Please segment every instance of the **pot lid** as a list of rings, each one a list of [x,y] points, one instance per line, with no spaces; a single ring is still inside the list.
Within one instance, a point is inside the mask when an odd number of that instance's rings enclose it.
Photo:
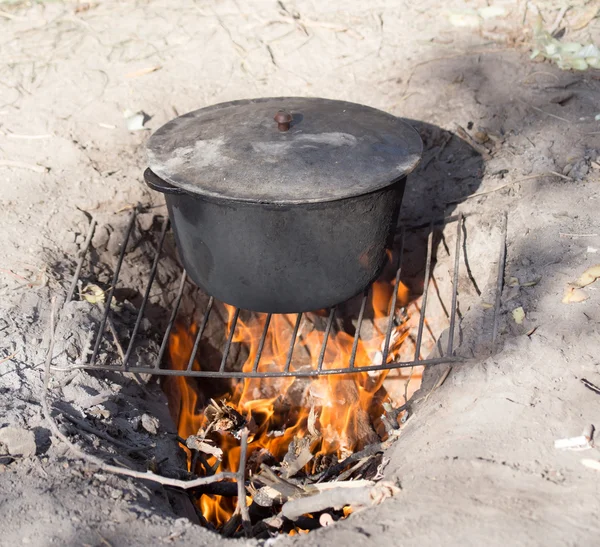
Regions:
[[[330,201],[360,195],[383,188],[412,171],[419,162],[422,151],[422,142],[417,132],[401,119],[379,110],[354,103],[316,98],[283,97],[236,101],[219,104],[191,112],[174,119],[156,131],[149,140],[147,150],[150,170],[166,182],[197,195],[262,203],[304,203]]]

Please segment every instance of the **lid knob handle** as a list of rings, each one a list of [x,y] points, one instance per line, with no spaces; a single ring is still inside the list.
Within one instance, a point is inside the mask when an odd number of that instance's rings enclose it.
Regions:
[[[278,126],[279,131],[289,131],[291,123],[293,118],[290,112],[283,110],[279,110],[275,115],[274,119]]]

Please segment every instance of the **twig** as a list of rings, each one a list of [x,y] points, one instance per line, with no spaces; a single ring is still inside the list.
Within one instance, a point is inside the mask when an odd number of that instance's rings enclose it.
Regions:
[[[65,302],[66,304],[72,300],[78,282],[82,267],[86,257],[93,236],[97,225],[95,217],[91,222],[89,226],[87,235],[83,245],[80,252],[80,256],[72,280]]]
[[[152,447],[133,447],[115,438],[110,435],[99,430],[91,426],[84,421],[65,413],[61,415],[70,422],[85,431],[110,442],[116,446],[122,448],[128,452],[140,452],[146,450]]]
[[[493,189],[479,192],[463,197],[459,199],[447,202],[447,205],[458,203],[471,199],[492,193],[496,192],[513,185],[518,183],[536,179],[545,177],[550,176],[558,176],[561,178],[565,178],[568,180],[572,180],[572,179],[556,172],[552,171],[548,171],[537,175],[532,175],[518,179],[500,186]]]
[[[240,441],[241,445],[240,458],[236,481],[238,489],[237,508],[238,506],[241,517],[242,523],[246,537],[252,537],[252,527],[246,500],[245,479],[245,472],[247,451],[248,435],[249,432],[247,427],[244,427],[241,432]]]
[[[15,352],[1,359],[0,360],[0,364],[2,364],[5,362],[10,360],[17,355],[18,352]]]
[[[442,385],[445,381],[449,375],[452,370],[452,366],[449,366],[442,374],[436,383],[433,387],[427,394],[424,399],[424,403],[425,402],[429,399],[430,395]]]
[[[27,169],[39,173],[46,173],[49,169],[49,168],[35,164],[31,164],[19,161],[11,160],[0,160],[0,167],[7,167]]]
[[[570,124],[574,123],[565,118],[555,115],[535,106],[532,105],[520,99],[517,99],[518,101],[534,110],[535,110],[541,113],[559,120],[569,124]]]
[[[491,158],[491,154],[489,150],[484,146],[471,137],[463,127],[459,125],[457,125],[456,133],[472,147],[476,151],[481,155],[484,160],[488,160]]]
[[[102,536],[98,530],[95,530],[96,534],[99,536],[101,543],[108,547],[112,547],[112,544]]]
[[[465,51],[450,55],[438,57],[419,62],[412,67],[409,75],[406,81],[402,95],[399,101],[394,106],[398,105],[405,99],[413,77],[417,69],[428,64],[452,59],[477,55],[500,53],[509,49],[507,46],[503,48],[501,48],[486,50],[477,50]]]
[[[55,135],[50,134],[30,135],[10,133],[4,133],[7,138],[17,139],[30,140],[39,140],[51,138]]]
[[[507,243],[507,229],[508,217],[507,212],[504,212],[502,226],[501,237],[500,254],[498,262],[498,266],[494,312],[492,331],[491,350],[492,356],[495,352],[499,325],[499,313],[501,302],[502,293],[504,286],[504,279],[506,263]]]
[[[391,483],[387,482],[382,482],[374,485],[352,488],[347,488],[335,487],[335,483],[332,483],[333,488],[319,493],[313,496],[305,497],[287,501],[282,507],[282,515],[291,520],[295,520],[305,514],[318,512],[333,507],[342,507],[346,505],[371,506],[380,504],[386,499],[393,496],[399,492],[399,488]]]
[[[549,173],[565,180],[571,181],[575,180],[573,178],[555,171],[549,171]]]
[[[566,13],[570,8],[572,6],[568,5],[564,5],[560,10],[553,24],[549,30],[548,31],[551,35],[555,33],[559,28],[560,24]]]
[[[584,378],[581,378],[581,381],[585,387],[586,387],[596,394],[600,395],[600,387],[597,386],[591,382]]]
[[[413,376],[414,372],[414,367],[410,367],[410,371],[409,376],[406,381],[404,387],[404,396],[405,404],[409,403],[408,402],[408,388]],[[396,414],[396,418],[397,420],[397,416]]]
[[[0,17],[3,17],[7,19],[12,20],[20,21],[25,20],[25,18],[16,16],[12,14],[6,12],[2,10],[0,10]]]
[[[24,277],[18,274],[17,274],[11,270],[10,269],[0,268],[0,272],[6,273],[11,275],[17,279],[27,282],[28,284],[32,283],[30,279]]]
[[[582,237],[598,237],[599,233],[582,234],[566,233],[560,232],[559,235],[561,237],[569,237],[573,238]]]
[[[126,73],[125,78],[129,79],[134,78],[148,74],[159,70],[163,67],[159,65],[155,65],[157,66],[146,67],[132,72]]]
[[[59,429],[55,421],[51,415],[48,403],[48,396],[50,377],[50,369],[55,342],[55,330],[56,298],[53,298],[50,322],[50,345],[47,355],[44,368],[44,382],[41,400],[42,412],[54,436],[66,444],[69,450],[88,463],[97,467],[103,471],[151,481],[164,485],[184,489],[190,489],[228,479],[235,479],[238,474],[231,472],[224,472],[208,477],[202,477],[188,481],[169,478],[149,472],[140,472],[113,465],[107,464],[101,459],[86,453],[70,441]]]
[[[438,148],[437,152],[434,154],[425,162],[420,166],[420,170],[423,171],[428,167],[430,163],[438,160],[445,149],[450,142],[453,136],[453,134],[449,131],[446,137]]]
[[[406,402],[405,403],[394,409],[390,403],[384,403],[384,407],[385,413],[382,417],[386,421],[390,428],[389,430],[386,425],[386,430],[388,434],[393,430],[400,428],[397,422],[399,415],[403,412],[408,409],[410,403]],[[405,398],[406,400],[406,393]],[[412,377],[412,371],[411,374]]]
[[[371,462],[377,455],[370,455],[363,458],[356,464],[349,469],[341,473],[338,477],[336,483],[321,483],[317,486],[322,486],[328,484],[337,484],[341,482],[345,481],[361,468],[365,466],[366,464]]]
[[[227,497],[238,497],[238,487],[237,483],[229,482],[220,482],[206,485],[197,489],[194,493],[198,494],[217,495]]]
[[[107,317],[107,321],[109,330],[112,336],[120,358],[123,363],[125,363],[125,356],[123,348],[121,344],[117,333],[116,328],[110,314]]]
[[[362,459],[363,458],[383,451],[390,446],[394,439],[389,439],[386,441],[369,445],[362,450],[354,453],[339,463],[328,468],[319,479],[318,482],[322,482],[331,477],[339,474],[347,467]]]
[[[261,472],[253,477],[253,480],[257,481],[278,491],[283,496],[287,498],[297,497],[302,495],[306,492],[304,489],[276,475],[270,467],[262,463],[260,467],[261,468]]]

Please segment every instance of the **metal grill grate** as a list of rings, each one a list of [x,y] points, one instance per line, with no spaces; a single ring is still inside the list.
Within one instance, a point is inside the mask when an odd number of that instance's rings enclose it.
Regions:
[[[336,316],[336,306],[329,310],[322,344],[316,366],[310,369],[290,370],[303,313],[297,315],[285,364],[280,370],[258,371],[272,316],[267,313],[252,370],[225,370],[241,309],[235,309],[223,351],[219,370],[199,370],[193,366],[215,301],[210,297],[197,332],[186,370],[173,370],[165,367],[163,363],[172,329],[176,321],[187,281],[186,272],[182,273],[173,308],[155,362],[146,366],[128,366],[139,335],[139,331],[155,278],[169,224],[168,218],[163,223],[145,291],[129,341],[128,346],[120,363],[108,365],[96,363],[111,311],[111,306],[128,245],[135,223],[137,213],[134,209],[130,217],[110,287],[90,358],[83,368],[89,369],[176,376],[227,378],[306,377],[326,375],[377,371],[425,365],[435,365],[465,360],[454,355],[453,346],[457,315],[457,290],[462,237],[463,214],[423,226],[400,229],[394,291],[390,303],[382,355],[381,364],[356,367],[355,362],[365,311],[371,288],[366,289],[362,297],[351,353],[347,365],[341,368],[324,368],[327,346]],[[420,230],[425,227],[428,231],[424,284],[413,359],[409,361],[388,361],[391,337],[394,326],[394,311],[396,306],[404,252],[405,236],[408,231]],[[446,224],[456,222],[456,241],[453,260],[452,295],[449,313],[449,328],[447,345],[443,357],[425,359],[420,358],[432,270],[433,238],[435,225]],[[72,300],[85,262],[96,225],[93,220],[79,259],[66,301]],[[506,232],[506,222],[502,227],[502,243],[498,266],[498,276],[497,295],[502,291],[502,274],[504,267]]]

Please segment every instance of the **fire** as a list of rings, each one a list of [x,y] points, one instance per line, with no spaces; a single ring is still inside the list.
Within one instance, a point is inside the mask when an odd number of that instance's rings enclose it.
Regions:
[[[174,378],[179,399],[178,433],[184,439],[196,434],[208,422],[203,410],[211,397],[226,402],[253,425],[248,447],[249,458],[269,455],[281,463],[292,441],[306,438],[317,429],[318,436],[310,437],[310,449],[314,456],[304,469],[309,473],[316,472],[334,458],[342,459],[373,441],[373,426],[366,428],[365,424],[376,424],[383,411],[382,404],[390,399],[383,386],[388,371],[374,373],[335,374],[307,380],[287,378],[248,379],[244,382],[232,382],[228,393],[202,393],[195,379],[180,377]],[[371,300],[373,332],[371,336],[359,339],[354,367],[358,368],[380,363],[389,305],[394,289],[394,284],[376,282],[373,287]],[[273,315],[262,351],[258,371],[282,370],[286,363],[297,315]],[[319,317],[312,315],[303,319],[295,344],[291,370],[309,366],[316,369],[325,334],[323,328],[311,328],[311,320]],[[248,319],[238,318],[232,343],[241,345],[247,353],[243,366],[243,371],[253,371],[266,319],[263,314],[252,314]],[[206,466],[218,466],[217,471],[237,470],[240,454],[239,444],[232,434],[215,434],[216,444],[224,451],[220,464],[215,457],[207,458],[202,466],[188,455],[188,465],[199,474],[203,474]],[[323,362],[323,370],[348,367],[354,340],[352,335],[331,329]],[[192,349],[197,327],[189,329],[177,324],[170,338],[169,354],[172,369],[185,370]],[[235,508],[236,498],[202,495],[198,502],[204,518],[219,529],[230,519]],[[404,320],[395,329],[391,338],[388,361],[399,357],[403,343],[411,332]],[[398,288],[397,308],[405,306],[409,303],[409,289],[401,284]],[[226,307],[229,316],[224,332],[228,333],[236,312],[232,307]],[[202,363],[195,362],[193,366],[200,370]],[[344,510],[344,515],[351,513],[349,508]]]

